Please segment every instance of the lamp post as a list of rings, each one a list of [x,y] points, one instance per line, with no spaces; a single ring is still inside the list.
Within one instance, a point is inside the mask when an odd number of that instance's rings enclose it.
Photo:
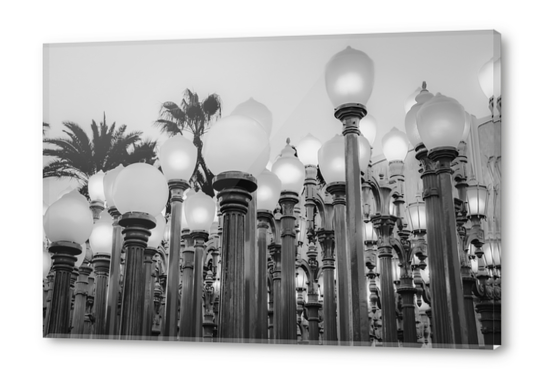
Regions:
[[[93,214],[93,218],[95,221],[99,219],[102,211],[104,210],[105,201],[106,199],[104,185],[104,180],[105,174],[101,169],[100,171],[91,176],[88,181],[88,193],[91,201],[90,208]]]
[[[154,317],[155,290],[155,286],[152,273],[154,256],[158,253],[158,248],[161,244],[164,236],[164,232],[166,225],[165,217],[160,213],[155,216],[156,222],[156,226],[151,230],[151,234],[148,239],[147,246],[144,251],[144,280],[145,284],[143,314],[143,328],[142,335],[147,337],[152,335],[152,329]]]
[[[245,220],[251,195],[257,188],[256,177],[262,172],[269,158],[270,148],[268,135],[258,122],[248,117],[235,115],[222,118],[210,129],[203,151],[203,155],[209,168],[215,175],[213,186],[219,193],[220,209],[223,219],[223,229],[221,274],[218,336],[219,340],[224,342],[241,341],[245,338],[245,274]]]
[[[178,298],[179,276],[179,268],[181,244],[181,237],[178,231],[182,230],[181,220],[183,201],[183,194],[189,187],[188,181],[191,177],[196,166],[197,150],[195,146],[187,139],[181,135],[177,135],[168,139],[161,147],[159,151],[159,157],[164,175],[167,179],[170,193],[171,212],[170,217],[170,228],[169,255],[166,296],[166,305],[164,317],[164,328],[163,326],[164,337],[177,337],[178,313],[179,300]]]
[[[280,314],[276,315],[275,319],[279,325],[280,337],[280,342],[285,343],[295,343],[297,337],[296,326],[296,307],[295,284],[295,264],[297,247],[296,238],[294,208],[299,201],[299,196],[305,177],[305,171],[303,163],[297,158],[288,138],[285,147],[281,152],[280,156],[273,165],[272,170],[278,177],[282,183],[279,201],[282,210],[281,225],[281,240],[282,244],[281,261],[281,307]]]
[[[262,340],[267,338],[268,328],[268,311],[266,302],[267,298],[267,254],[268,246],[267,237],[268,231],[270,228],[274,236],[276,232],[276,228],[272,211],[276,208],[280,195],[282,183],[278,176],[265,168],[257,178],[258,186],[256,200],[257,198],[257,218],[258,222],[257,227],[258,233],[257,244],[258,248],[257,253],[257,260],[258,264],[257,268],[256,295],[256,300],[259,314],[258,321],[262,330],[262,334],[265,330],[265,335],[259,336]],[[274,310],[271,310],[273,317]],[[272,296],[274,294],[271,287]]]
[[[118,321],[118,311],[121,256],[123,243],[122,228],[119,223],[120,213],[116,207],[113,196],[113,189],[117,176],[124,167],[120,165],[114,169],[109,171],[105,175],[103,183],[109,213],[113,220],[113,229],[111,255],[106,313],[106,334],[113,338],[117,337],[119,332]]]
[[[318,290],[317,288],[318,284],[319,264],[317,260],[317,249],[312,241],[309,245],[307,254],[308,262],[308,276],[307,285],[308,283],[307,300],[305,306],[307,310],[309,326],[309,344],[318,344],[319,340],[319,311],[322,306],[318,300]]]
[[[209,233],[216,211],[214,199],[200,191],[187,198],[185,202],[185,212],[187,224],[187,228],[191,230],[190,238],[193,242],[193,246],[187,246],[183,253],[185,264],[183,274],[183,282],[181,300],[180,330],[179,333],[181,338],[197,339],[201,339],[202,335],[202,316],[203,274],[203,269],[205,248],[204,244],[208,239]]]
[[[64,196],[49,207],[44,217],[44,228],[47,238],[52,242],[48,250],[53,254],[52,258],[53,262],[52,268],[55,273],[51,305],[51,310],[45,334],[47,336],[55,335],[60,336],[65,336],[69,333],[70,323],[70,307],[71,303],[70,288],[70,282],[75,263],[77,260],[76,256],[81,254],[81,244],[85,243],[92,230],[93,221],[92,214],[88,207],[88,203],[84,197],[74,190]]]
[[[126,256],[121,314],[120,334],[122,338],[136,338],[142,335],[143,331],[144,300],[145,288],[144,253],[151,231],[156,225],[155,215],[159,214],[166,204],[168,196],[167,181],[159,170],[149,164],[141,163],[136,163],[128,166],[121,171],[116,178],[113,193],[116,206],[122,215],[118,223],[125,228],[122,232],[125,236],[124,245]]]
[[[355,344],[369,345],[369,328],[367,292],[363,254],[363,238],[359,226],[362,222],[361,203],[361,171],[367,167],[360,167],[359,122],[368,113],[365,106],[371,94],[374,80],[374,65],[372,60],[363,52],[347,47],[346,49],[333,56],[327,64],[325,72],[326,90],[335,109],[334,116],[342,122],[345,139],[345,163],[347,180],[346,185],[347,212],[347,237],[351,254],[350,269],[351,273],[353,334]],[[367,164],[371,153],[368,153]]]
[[[436,347],[460,347],[467,343],[466,324],[456,232],[456,226],[451,177],[451,162],[458,155],[457,148],[462,136],[465,124],[465,109],[455,100],[438,94],[421,105],[416,114],[416,126],[425,148],[419,146],[417,156],[423,166],[424,198],[426,205],[428,230],[429,260],[430,271],[433,276],[431,281],[434,342]]]
[[[92,261],[96,276],[96,293],[94,302],[95,310],[95,316],[94,335],[98,336],[102,336],[106,335],[106,317],[107,295],[107,285],[110,268],[111,255],[113,240],[113,219],[109,214],[105,213],[95,224],[89,239],[91,248],[94,253]]]
[[[323,292],[324,296],[323,301],[324,337],[324,344],[334,345],[338,342],[337,325],[337,318],[336,314],[337,310],[335,295],[335,251],[334,230],[319,229],[316,234],[322,251],[322,260]]]

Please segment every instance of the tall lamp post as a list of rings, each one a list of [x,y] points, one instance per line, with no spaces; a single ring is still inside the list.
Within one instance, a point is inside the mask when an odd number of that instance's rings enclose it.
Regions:
[[[182,229],[181,220],[183,200],[183,194],[189,187],[188,181],[191,177],[196,166],[197,149],[191,142],[181,135],[177,135],[168,139],[161,147],[159,151],[159,157],[163,172],[167,180],[170,193],[171,212],[170,217],[170,230],[169,255],[166,296],[166,304],[164,316],[164,327],[162,328],[165,337],[173,338],[177,337],[178,313],[179,301],[178,296],[179,278],[180,274],[179,269],[181,242],[181,236],[179,232]]]
[[[107,284],[109,275],[111,258],[111,253],[113,241],[113,219],[109,214],[105,213],[101,217],[95,224],[89,239],[91,248],[94,253],[93,261],[96,277],[96,293],[94,302],[95,316],[94,334],[98,336],[102,336],[106,335],[106,326]]]
[[[299,201],[299,194],[302,188],[305,177],[305,169],[303,164],[295,155],[294,149],[290,146],[288,137],[285,148],[281,152],[280,156],[273,165],[272,170],[279,178],[282,184],[279,202],[282,209],[281,230],[282,251],[281,256],[281,310],[280,315],[276,315],[276,319],[279,327],[281,343],[295,343],[297,338],[296,317],[295,265],[297,247],[296,238],[294,208]]]
[[[70,282],[75,263],[82,250],[81,245],[85,243],[92,231],[93,219],[88,203],[85,198],[74,190],[61,198],[50,206],[44,216],[44,228],[47,238],[52,242],[48,250],[53,254],[52,258],[53,262],[51,269],[55,272],[51,305],[51,310],[45,332],[45,336],[55,335],[60,336],[65,336],[69,333],[71,297],[70,292]]]
[[[120,334],[122,338],[139,338],[143,332],[144,300],[145,287],[144,254],[151,231],[156,225],[155,216],[160,213],[166,204],[168,197],[167,181],[159,170],[149,164],[141,163],[134,163],[123,169],[116,178],[113,194],[117,208],[122,215],[119,221],[120,225],[124,227],[123,234],[125,235],[124,244],[126,251],[126,257],[121,314]]]
[[[360,151],[358,139],[360,134],[359,122],[368,113],[365,106],[371,94],[374,80],[374,63],[364,52],[347,47],[346,49],[334,55],[326,65],[325,75],[326,89],[332,103],[335,108],[334,116],[342,122],[345,139],[345,160],[347,183],[346,181],[347,217],[347,237],[351,254],[350,266],[352,287],[352,303],[353,339],[355,344],[369,345],[369,326],[367,291],[363,253],[364,249],[362,232],[359,227],[363,221],[361,209],[361,171],[367,167],[360,167],[359,161]]]
[[[223,234],[220,285],[218,339],[223,342],[241,342],[246,338],[245,331],[245,256],[245,220],[251,195],[258,187],[255,177],[261,173],[269,159],[270,149],[268,135],[258,122],[248,117],[235,115],[222,118],[208,132],[206,143],[203,150],[203,156],[209,168],[215,175],[213,186],[219,193],[220,209],[223,219]]]
[[[426,204],[428,230],[429,264],[431,275],[432,306],[434,341],[436,347],[460,347],[467,344],[466,325],[456,230],[454,203],[452,191],[452,175],[451,162],[458,154],[457,147],[461,140],[465,125],[465,110],[456,100],[438,94],[425,102],[417,111],[416,118],[417,130],[425,148],[418,147],[417,157],[423,164],[424,199]]]

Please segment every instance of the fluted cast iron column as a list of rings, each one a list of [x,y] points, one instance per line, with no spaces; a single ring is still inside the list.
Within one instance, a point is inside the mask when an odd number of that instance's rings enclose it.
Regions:
[[[415,309],[414,298],[417,291],[416,290],[413,285],[413,279],[410,277],[402,277],[396,292],[401,295],[402,301],[403,325],[403,346],[408,347],[418,347],[420,346],[418,342],[417,333]]]
[[[337,300],[338,298],[337,310],[339,322],[339,341],[343,344],[351,344],[353,340],[352,298],[351,266],[350,265],[352,257],[350,250],[350,246],[347,240],[346,229],[346,184],[343,182],[329,183],[326,190],[333,196],[333,213],[334,217],[333,222],[335,233],[335,240],[337,263]]]
[[[273,289],[273,336],[274,344],[280,339],[280,330],[282,323],[278,321],[282,314],[281,311],[282,298],[281,289],[281,280],[282,262],[281,245],[276,243],[271,243],[268,247],[271,256],[273,261],[272,283]]]
[[[260,342],[267,342],[269,330],[268,311],[267,303],[268,299],[267,280],[267,247],[267,238],[268,230],[274,221],[273,215],[269,211],[263,210],[257,210],[257,228],[258,232],[257,243],[257,255],[256,260],[257,264],[256,271],[256,299],[258,312],[259,334],[257,337]],[[271,325],[272,323],[272,314],[271,312]]]
[[[194,306],[193,311],[194,335],[198,340],[202,340],[203,332],[202,326],[203,320],[203,287],[204,277],[203,268],[205,256],[205,243],[208,239],[209,235],[206,231],[192,231],[192,237],[194,241],[194,269],[193,278],[194,282],[193,291],[194,291],[193,298]]]
[[[152,229],[157,225],[154,217],[146,213],[140,212],[127,212],[119,219],[119,224],[124,227],[124,247],[126,251],[121,315],[120,332],[121,338],[140,338],[143,332],[144,299],[145,290],[144,251]]]
[[[368,311],[368,306],[363,239],[361,226],[363,221],[361,201],[362,201],[361,186],[361,173],[359,163],[359,147],[358,136],[360,135],[359,122],[367,113],[366,108],[360,104],[348,103],[335,109],[335,117],[343,123],[343,134],[345,138],[346,194],[347,207],[346,211],[347,227],[346,233],[350,254],[351,295],[352,325],[354,345],[369,345],[369,331],[370,327]]]
[[[223,230],[220,296],[218,337],[221,342],[243,342],[245,337],[245,323],[246,319],[245,298],[245,222],[248,209],[248,204],[252,197],[251,193],[257,189],[256,179],[252,175],[237,171],[222,172],[214,178],[213,188],[219,192],[218,197],[220,201],[220,210],[223,216]]]
[[[109,213],[113,219],[113,231],[109,281],[108,289],[106,313],[106,334],[111,338],[117,338],[119,331],[117,312],[118,312],[119,291],[121,255],[123,243],[123,238],[121,233],[122,229],[119,223],[120,214],[116,207],[109,207]]]
[[[71,303],[70,282],[75,263],[77,260],[76,256],[80,254],[82,250],[80,245],[72,242],[62,241],[58,242],[53,242],[48,250],[53,254],[52,258],[53,262],[52,267],[55,273],[51,306],[51,311],[45,335],[49,337],[66,337],[70,330],[70,311]]]
[[[75,298],[73,314],[73,328],[71,331],[71,338],[82,338],[84,332],[84,328],[86,304],[89,289],[88,286],[89,285],[88,278],[92,271],[93,270],[91,266],[83,264],[79,269],[79,274],[78,279],[75,285]]]
[[[100,336],[106,335],[107,330],[106,327],[106,314],[108,282],[109,277],[111,256],[108,254],[99,253],[94,256],[93,261],[96,277],[96,291],[94,303],[95,315],[95,319],[94,334]]]
[[[194,308],[194,273],[195,251],[193,243],[192,234],[189,238],[185,238],[186,245],[182,252],[182,260],[183,264],[182,268],[181,291],[180,317],[179,332],[179,336],[184,339],[190,339],[195,337]]]
[[[142,336],[152,336],[152,328],[154,316],[154,295],[155,289],[152,272],[153,266],[153,257],[157,252],[157,248],[151,248],[147,247],[144,251],[145,290],[143,312],[143,327]]]
[[[324,344],[329,345],[336,345],[338,340],[337,335],[337,323],[336,312],[337,310],[335,298],[335,277],[334,273],[335,267],[335,251],[334,230],[327,230],[321,229],[317,231],[317,237],[321,247],[322,253],[322,260],[323,264],[322,271],[324,289],[323,287],[324,300],[323,302]]]
[[[283,191],[279,199],[279,203],[282,209],[281,228],[282,255],[281,260],[281,311],[280,318],[277,320],[280,325],[279,343],[295,343],[297,340],[297,334],[296,311],[297,310],[295,284],[295,263],[297,247],[296,238],[294,208],[299,200],[299,196],[295,192]]]
[[[181,220],[184,191],[189,188],[189,184],[183,180],[170,180],[168,183],[170,191],[170,202],[171,206],[170,223],[170,241],[166,296],[166,306],[163,320],[164,324],[163,330],[165,337],[177,337],[179,299],[178,295],[179,285],[179,268],[181,245],[181,236],[178,232],[182,230]]]

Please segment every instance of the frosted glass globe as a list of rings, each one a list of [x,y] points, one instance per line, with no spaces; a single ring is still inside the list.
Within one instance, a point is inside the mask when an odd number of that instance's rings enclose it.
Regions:
[[[374,64],[371,58],[364,52],[354,49],[349,46],[335,55],[329,60],[325,68],[325,80],[327,93],[332,103],[335,108],[348,103],[358,103],[365,106],[372,92],[374,81]]]
[[[120,172],[125,167],[122,165],[120,165],[115,168],[109,171],[105,174],[104,181],[104,187],[107,204],[108,207],[114,207],[115,203],[113,197],[113,189],[115,182],[116,178]]]
[[[405,112],[406,114],[416,103],[416,97],[420,92],[422,89],[423,88],[419,87],[407,97],[404,104]]]
[[[319,151],[318,157],[319,159],[319,167],[322,175],[327,183],[338,182],[345,182],[346,173],[345,162],[344,137],[337,134],[337,135],[323,144]]]
[[[255,119],[261,125],[268,135],[270,135],[272,128],[272,123],[273,121],[272,114],[268,108],[263,104],[255,100],[251,96],[251,98],[244,102],[238,105],[233,111],[230,115],[239,115],[249,117]]]
[[[382,142],[382,146],[384,155],[389,162],[398,161],[404,161],[407,155],[408,151],[408,140],[406,134],[400,131],[395,127],[383,136]]]
[[[100,219],[95,222],[92,232],[89,238],[89,242],[92,250],[95,253],[107,254],[111,254],[112,247],[113,231],[113,219],[107,212],[103,212]]]
[[[416,120],[419,133],[424,144],[428,150],[443,147],[457,147],[462,137],[465,125],[465,111],[463,106],[456,100],[437,93],[434,97],[422,105],[418,112]]]
[[[113,192],[113,196],[115,204],[121,214],[129,212],[143,212],[153,216],[158,215],[167,203],[169,190],[167,182],[163,174],[157,168],[145,163],[134,163],[124,168],[118,175],[115,181]]]
[[[296,146],[298,158],[305,166],[310,165],[316,166],[318,163],[318,152],[323,143],[320,140],[309,133],[309,134],[302,139]]]
[[[239,171],[257,176],[263,171],[269,159],[270,151],[270,145],[267,133],[259,123],[253,119],[245,116],[233,115],[221,119],[215,123],[213,127],[209,130],[206,142],[203,148],[202,154],[208,167],[215,175],[229,171]]]
[[[155,216],[156,222],[156,226],[151,230],[151,234],[149,238],[147,243],[147,247],[152,248],[157,248],[160,246],[163,239],[166,226],[166,222],[164,217],[161,213]]]
[[[276,208],[281,193],[281,189],[282,183],[278,176],[269,170],[265,169],[257,178],[258,189],[257,187],[257,209],[272,211]]]
[[[92,201],[102,201],[102,202],[106,200],[104,186],[104,178],[105,174],[101,169],[100,171],[91,176],[88,181],[88,190],[89,196]]]
[[[44,217],[44,230],[48,239],[52,242],[66,241],[80,244],[84,244],[90,235],[93,227],[93,218],[92,213],[89,208],[89,204],[85,197],[76,190],[65,195],[51,205],[47,210]]]
[[[368,141],[371,147],[373,145],[377,135],[378,125],[377,120],[371,115],[368,114],[360,120],[359,125],[359,129],[361,133]]]
[[[418,130],[416,119],[419,110],[424,103],[433,98],[433,94],[426,90],[422,90],[416,97],[416,102],[407,113],[405,117],[405,130],[408,138],[412,146],[416,147],[423,143]]]
[[[193,231],[200,230],[208,232],[210,229],[214,219],[214,215],[216,212],[216,207],[214,199],[201,191],[191,196],[186,199],[184,208],[186,213],[185,213],[189,229]]]
[[[289,144],[289,139],[286,146],[281,152],[280,156],[273,165],[272,171],[280,180],[282,184],[281,191],[290,191],[298,194],[301,192],[305,177],[305,169],[303,164],[295,155],[295,151]]]
[[[188,181],[191,177],[196,166],[197,153],[197,149],[191,141],[179,134],[169,138],[160,148],[158,153],[163,173],[167,180],[183,180]]]

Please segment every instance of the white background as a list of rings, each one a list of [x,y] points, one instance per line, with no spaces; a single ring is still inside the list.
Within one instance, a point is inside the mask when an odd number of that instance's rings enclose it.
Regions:
[[[471,1],[328,1],[319,6],[317,1],[228,1],[118,2],[94,1],[3,2],[0,13],[0,127],[2,226],[2,254],[0,318],[1,377],[120,377],[142,376],[211,377],[315,377],[352,375],[358,377],[397,378],[402,374],[450,378],[459,375],[475,378],[489,377],[498,378],[521,374],[528,378],[540,376],[538,346],[540,339],[540,285],[532,277],[540,272],[539,219],[538,160],[534,153],[540,150],[539,91],[541,82],[539,12],[533,2]],[[503,193],[503,260],[504,270],[503,347],[496,351],[434,351],[284,346],[219,345],[109,341],[54,340],[41,339],[41,197],[42,43],[289,35],[464,30],[496,29],[503,34]]]

